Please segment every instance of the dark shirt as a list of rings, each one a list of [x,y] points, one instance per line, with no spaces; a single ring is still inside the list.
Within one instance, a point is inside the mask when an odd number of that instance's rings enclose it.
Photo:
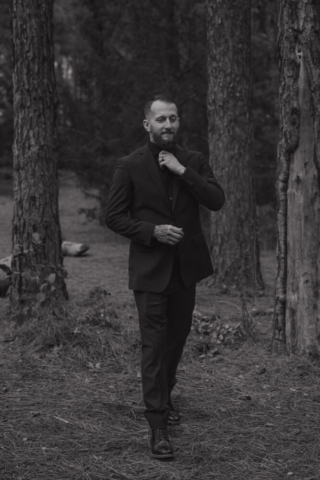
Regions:
[[[161,176],[164,182],[168,195],[170,201],[172,202],[173,190],[173,184],[175,176],[167,167],[161,168],[159,164],[159,153],[163,150],[164,150],[168,151],[174,155],[176,154],[176,150],[175,148],[171,149],[165,149],[161,147],[150,141],[149,140],[148,144],[151,151],[153,155],[158,168],[161,173]]]
[[[172,206],[173,196],[173,183],[175,179],[176,175],[173,174],[167,167],[161,168],[159,164],[159,153],[163,150],[169,151],[171,153],[175,156],[176,154],[176,148],[170,149],[165,149],[161,147],[150,141],[148,141],[148,144],[160,172],[161,172],[161,176],[163,180],[167,191],[168,197]],[[180,271],[179,256],[177,245],[173,247],[175,251],[174,263],[173,266],[172,275],[178,275]]]

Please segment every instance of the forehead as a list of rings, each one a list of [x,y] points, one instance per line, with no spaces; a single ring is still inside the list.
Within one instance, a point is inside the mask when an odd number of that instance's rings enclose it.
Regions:
[[[173,103],[166,103],[162,101],[157,100],[152,104],[149,115],[151,118],[155,118],[159,116],[162,116],[169,117],[173,115],[178,116],[177,106]]]

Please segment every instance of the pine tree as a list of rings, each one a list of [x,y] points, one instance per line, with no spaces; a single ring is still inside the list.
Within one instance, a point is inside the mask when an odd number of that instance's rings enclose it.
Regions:
[[[320,142],[320,5],[318,0],[293,0],[289,2],[281,0],[279,18],[280,86],[280,133],[278,149],[278,169],[277,190],[279,207],[278,218],[278,266],[273,344],[275,349],[285,349],[289,352],[319,352],[320,324],[320,299],[319,295],[320,269]]]
[[[62,271],[61,236],[58,205],[57,153],[58,145],[56,126],[57,100],[54,69],[53,28],[53,0],[12,0],[13,49],[14,124],[14,206],[13,229],[13,274],[11,303],[14,310],[20,310],[23,305],[25,315],[32,302],[44,304],[47,300],[46,289],[59,293],[66,292]],[[46,288],[40,289],[39,282],[45,284]]]
[[[211,215],[211,247],[216,283],[229,285],[236,283],[250,287],[262,287],[263,283],[260,269],[259,250],[256,227],[255,201],[253,192],[251,102],[250,35],[250,23],[251,17],[250,0],[208,0],[207,18],[208,46],[208,113],[210,158],[213,169],[226,193],[226,204],[220,212]]]

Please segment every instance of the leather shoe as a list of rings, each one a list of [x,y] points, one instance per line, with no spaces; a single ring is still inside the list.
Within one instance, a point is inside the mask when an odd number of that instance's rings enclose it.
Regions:
[[[168,417],[167,422],[168,425],[172,426],[180,424],[182,417],[182,413],[175,409],[171,398],[170,395],[167,404],[169,409],[169,413]]]
[[[151,441],[151,456],[154,458],[160,459],[173,458],[173,450],[168,437],[167,428],[158,429],[152,430]]]

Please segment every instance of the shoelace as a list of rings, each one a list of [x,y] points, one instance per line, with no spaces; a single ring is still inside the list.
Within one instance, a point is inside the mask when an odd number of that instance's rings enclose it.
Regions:
[[[164,428],[162,429],[157,429],[155,433],[156,441],[157,442],[163,440],[169,441],[167,430],[168,429]]]

